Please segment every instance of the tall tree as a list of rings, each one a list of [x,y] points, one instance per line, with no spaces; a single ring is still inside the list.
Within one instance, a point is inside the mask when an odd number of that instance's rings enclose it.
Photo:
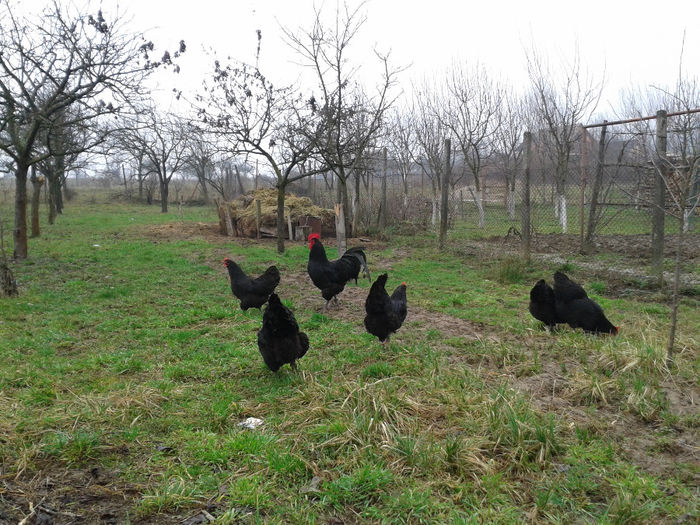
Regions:
[[[125,25],[118,16],[109,21],[100,9],[91,14],[76,9],[73,4],[62,5],[56,1],[37,16],[29,17],[17,14],[11,0],[0,0],[0,124],[0,150],[13,160],[16,183],[14,235],[14,258],[26,258],[28,253],[27,232],[27,176],[29,167],[52,155],[47,149],[40,150],[37,146],[43,128],[48,125],[59,125],[59,117],[67,107],[80,106],[82,110],[75,113],[82,122],[94,121],[105,115],[116,113],[122,105],[140,96],[142,79],[162,62],[173,63],[170,54],[153,63],[146,55],[154,46],[126,30]],[[69,118],[62,123],[68,126],[76,124]],[[94,144],[82,144],[81,148],[88,149]]]
[[[183,168],[187,160],[189,128],[187,122],[183,119],[174,115],[161,112],[152,107],[141,110],[136,118],[129,127],[123,130],[123,135],[128,138],[133,148],[141,150],[157,176],[161,200],[161,212],[168,213],[168,205],[169,187],[174,175]]]
[[[485,162],[493,152],[493,142],[495,134],[501,126],[501,107],[504,96],[504,90],[500,83],[492,79],[482,65],[477,65],[467,69],[459,65],[453,67],[446,84],[446,105],[440,115],[446,126],[451,132],[459,147],[465,164],[473,176],[475,192],[474,198],[479,214],[479,227],[484,228],[485,222],[483,195],[482,170]]]
[[[389,120],[387,140],[394,167],[397,169],[402,181],[403,196],[402,217],[405,221],[408,208],[409,186],[409,178],[413,170],[416,166],[415,159],[417,152],[417,145],[415,124],[413,114],[405,110],[401,111],[397,111],[393,111]]]
[[[314,109],[312,102],[305,101],[292,87],[275,87],[257,68],[244,64],[222,64],[217,59],[213,78],[205,83],[205,94],[199,97],[201,117],[210,130],[228,138],[239,153],[244,153],[264,159],[275,174],[277,193],[277,217],[276,224],[278,253],[283,253],[285,233],[284,206],[286,189],[289,184],[313,173],[299,169],[300,165],[311,157],[313,150]]]
[[[506,182],[506,205],[509,216],[512,221],[516,220],[516,200],[515,195],[517,174],[521,171],[521,167],[523,156],[522,139],[525,128],[525,120],[523,114],[523,102],[516,97],[511,91],[506,91],[500,110],[501,114],[500,119],[501,124],[494,135],[494,147],[498,157],[498,161]]]
[[[345,211],[346,231],[349,231],[351,218],[348,200],[347,182],[363,161],[363,156],[381,129],[386,112],[393,102],[392,88],[399,70],[390,68],[388,56],[375,52],[375,56],[383,70],[375,93],[369,93],[356,79],[358,67],[352,65],[348,54],[357,35],[366,20],[363,14],[364,2],[352,10],[345,4],[336,6],[335,16],[331,23],[324,23],[321,10],[316,10],[313,23],[310,29],[296,32],[286,29],[285,34],[290,44],[312,70],[317,83],[317,92],[312,99],[320,124],[308,137],[314,141],[316,151],[338,179],[337,203],[342,203]]]
[[[587,121],[597,107],[602,92],[603,80],[597,81],[588,72],[583,70],[579,53],[577,48],[571,62],[558,64],[552,67],[534,47],[526,51],[527,66],[531,85],[530,100],[537,128],[543,131],[541,145],[545,148],[554,165],[555,171],[554,179],[556,192],[555,213],[560,222],[563,234],[567,232],[567,212],[566,189],[569,172],[569,163],[574,146],[579,138],[580,124]]]

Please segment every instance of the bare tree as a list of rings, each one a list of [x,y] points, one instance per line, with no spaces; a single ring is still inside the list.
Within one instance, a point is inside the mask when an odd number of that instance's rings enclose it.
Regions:
[[[531,84],[530,103],[534,112],[535,126],[543,131],[539,145],[545,148],[555,167],[555,188],[556,192],[555,213],[560,222],[563,234],[567,232],[567,213],[566,188],[569,172],[569,164],[574,145],[578,141],[581,123],[587,121],[596,108],[602,93],[603,82],[594,80],[582,67],[579,53],[577,48],[570,64],[562,63],[553,67],[533,48],[526,51],[527,66]]]
[[[152,107],[148,108],[144,107],[130,125],[122,131],[123,137],[127,138],[132,147],[142,151],[157,177],[161,201],[161,212],[168,213],[168,206],[169,186],[175,174],[184,167],[187,157],[188,138],[190,132],[186,120],[171,114],[163,113]]]
[[[217,155],[221,152],[222,146],[217,143],[215,139],[203,130],[193,129],[187,141],[187,155],[186,164],[194,173],[196,177],[198,186],[201,188],[202,197],[205,202],[209,202],[208,186],[214,174],[214,163]]]
[[[62,6],[56,1],[36,17],[28,18],[17,14],[10,0],[0,0],[0,145],[0,149],[13,160],[16,183],[14,242],[14,257],[26,259],[28,251],[26,211],[27,205],[27,174],[31,166],[51,156],[51,151],[37,149],[42,129],[58,124],[67,107],[80,106],[82,110],[75,113],[80,122],[86,123],[117,112],[122,105],[139,96],[143,78],[160,63],[173,63],[170,54],[153,63],[147,56],[153,45],[126,31],[124,21],[118,18],[108,21],[101,10],[93,14],[77,11],[72,5]],[[71,118],[64,120],[63,125],[76,125]],[[94,144],[81,144],[83,150],[90,149]],[[100,142],[104,137],[97,135],[95,139]]]
[[[386,139],[389,146],[390,153],[393,160],[393,164],[401,177],[403,192],[402,217],[405,221],[408,208],[409,184],[409,179],[414,167],[416,167],[415,159],[417,155],[417,147],[416,128],[412,112],[395,110],[390,116],[388,126],[388,131]]]
[[[399,70],[390,68],[388,56],[375,52],[376,58],[382,66],[382,75],[375,93],[371,94],[354,79],[358,68],[351,65],[348,52],[366,19],[362,12],[365,3],[361,3],[352,10],[345,4],[336,6],[335,18],[331,24],[324,24],[321,11],[317,9],[311,29],[294,33],[287,29],[283,30],[290,44],[302,58],[305,64],[311,68],[318,83],[318,96],[311,97],[311,103],[319,120],[318,126],[308,137],[314,141],[315,150],[338,179],[336,203],[342,203],[345,211],[346,231],[349,231],[351,219],[348,201],[347,182],[363,161],[363,156],[381,129],[385,113],[393,102],[391,90]]]
[[[512,221],[516,220],[516,175],[521,172],[521,166],[523,158],[522,137],[525,130],[525,119],[523,115],[523,102],[517,99],[512,91],[506,91],[501,108],[500,120],[501,124],[496,131],[494,137],[494,147],[498,155],[499,165],[505,179],[506,187],[506,205],[509,216]]]
[[[208,125],[211,131],[229,139],[236,147],[237,152],[256,156],[265,160],[275,174],[277,191],[277,246],[279,254],[284,252],[285,225],[284,214],[285,190],[290,183],[313,173],[300,171],[299,166],[311,157],[313,148],[312,134],[314,115],[313,104],[305,101],[289,87],[277,88],[256,68],[243,64],[221,64],[217,59],[213,79],[205,85],[206,94],[198,97],[202,106],[199,111],[204,123]]]
[[[453,67],[446,84],[446,105],[439,114],[445,125],[450,130],[458,145],[464,162],[473,176],[475,192],[473,196],[479,213],[479,227],[484,228],[485,218],[483,200],[482,171],[485,161],[492,155],[494,137],[500,126],[501,106],[504,96],[504,90],[499,83],[490,77],[483,66],[478,64],[468,70],[458,65]]]

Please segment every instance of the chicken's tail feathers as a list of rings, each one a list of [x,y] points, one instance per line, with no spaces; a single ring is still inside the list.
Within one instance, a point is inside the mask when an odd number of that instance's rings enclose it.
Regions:
[[[300,331],[298,335],[300,343],[300,347],[299,352],[296,359],[303,357],[307,352],[309,348],[309,339],[306,333]]]
[[[360,262],[364,272],[367,277],[369,282],[371,282],[371,277],[370,272],[367,265],[366,256],[364,252],[362,247],[355,247],[347,250],[343,255],[343,257],[350,256],[357,258]]]

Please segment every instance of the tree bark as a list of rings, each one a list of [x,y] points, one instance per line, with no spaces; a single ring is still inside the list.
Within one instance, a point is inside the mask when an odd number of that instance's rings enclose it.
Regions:
[[[387,181],[388,171],[387,150],[385,147],[382,154],[383,156],[382,173],[380,214],[379,223],[379,227],[380,231],[384,231],[387,224]]]
[[[31,211],[31,237],[36,237],[40,236],[40,231],[39,210],[41,190],[44,180],[43,176],[37,177],[35,167],[33,167],[32,174],[30,179],[32,184]]]
[[[359,208],[360,204],[360,189],[361,191],[360,178],[361,176],[358,171],[355,178],[355,189],[353,199],[353,215],[352,224],[351,235],[356,237],[358,235],[357,231],[358,227]]]
[[[160,184],[161,208],[161,213],[168,213],[168,198],[169,186],[167,181],[161,179]]]
[[[284,242],[285,232],[284,203],[285,205],[285,186],[278,182],[277,189],[277,218],[276,222],[277,244],[277,251],[280,255],[284,252],[285,248]]]
[[[16,175],[15,202],[15,217],[13,235],[14,246],[13,255],[14,259],[26,259],[28,254],[27,221],[26,213],[27,207],[27,182],[28,166],[20,163],[16,167],[15,177]]]
[[[450,139],[445,139],[445,161],[442,186],[440,223],[439,244],[440,249],[444,249],[446,238],[448,222],[448,199],[449,183],[451,175],[451,164],[450,160],[451,148],[451,143]]]

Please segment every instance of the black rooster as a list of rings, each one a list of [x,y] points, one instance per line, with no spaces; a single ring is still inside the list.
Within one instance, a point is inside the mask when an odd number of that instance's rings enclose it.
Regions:
[[[223,262],[227,268],[230,278],[230,284],[233,295],[240,300],[240,308],[245,311],[250,308],[261,308],[276,288],[280,281],[280,274],[276,266],[271,266],[260,276],[254,279],[247,276],[235,262],[226,257]]]
[[[550,330],[554,328],[556,324],[564,322],[557,316],[555,306],[555,298],[554,289],[541,278],[530,291],[530,296],[529,311],[534,318],[544,323]]]
[[[391,335],[401,327],[407,315],[407,305],[406,286],[405,282],[396,288],[390,297],[386,291],[385,286],[388,278],[387,274],[381,274],[372,285],[365,303],[366,315],[364,319],[364,324],[367,331],[378,338],[386,347],[389,343]]]
[[[306,334],[300,331],[293,312],[282,304],[277,294],[272,293],[269,298],[267,306],[264,311],[262,327],[258,332],[258,347],[265,363],[269,369],[276,373],[284,364],[289,363],[292,369],[296,370],[296,360],[305,355],[309,347],[309,340]]]
[[[313,233],[309,236],[310,250],[307,271],[314,285],[321,290],[323,298],[327,301],[323,311],[327,310],[329,302],[334,299],[337,304],[337,295],[342,292],[347,282],[354,279],[357,285],[359,271],[364,268],[365,273],[371,282],[370,274],[366,262],[366,256],[362,248],[358,247],[348,249],[339,259],[332,261],[328,260],[323,246],[317,233]]]
[[[585,289],[558,270],[554,275],[554,286],[555,306],[556,314],[562,322],[567,322],[571,328],[582,328],[584,332],[618,334],[618,327],[614,326],[605,316],[601,307],[586,295]]]

